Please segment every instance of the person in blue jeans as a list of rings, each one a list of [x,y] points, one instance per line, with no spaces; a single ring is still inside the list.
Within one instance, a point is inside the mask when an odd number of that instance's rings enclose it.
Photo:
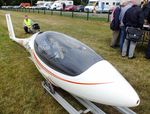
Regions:
[[[120,26],[120,44],[119,42],[120,46],[120,51],[122,52],[123,45],[126,34],[125,26],[123,25],[124,26]]]
[[[126,34],[125,25],[124,27],[123,20],[124,16],[126,11],[130,8],[132,7],[133,3],[133,1],[131,0],[121,0],[121,4],[120,2],[121,6],[120,18],[119,16],[120,20],[120,51],[122,52],[123,45]]]

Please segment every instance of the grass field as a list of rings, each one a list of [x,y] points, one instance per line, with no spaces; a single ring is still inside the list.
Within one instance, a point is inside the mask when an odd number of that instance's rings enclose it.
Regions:
[[[15,31],[17,37],[27,37],[30,35],[25,34],[22,28],[22,23],[25,13],[21,12],[2,11],[1,9],[0,14],[0,114],[67,114],[67,112],[51,97],[46,93],[44,91],[41,85],[42,77],[32,62],[28,59],[29,55],[24,48],[10,40],[8,36],[8,33],[6,25],[5,17],[5,13],[10,13],[11,15]],[[51,15],[37,14],[30,13],[29,17],[40,24],[42,31],[56,31],[61,32],[74,37],[83,42],[93,49],[99,54],[100,54],[117,68],[123,75],[131,84],[135,89],[140,96],[141,102],[139,106],[132,109],[139,114],[150,114],[150,97],[149,99],[150,93],[150,61],[144,58],[144,53],[146,44],[142,45],[138,43],[135,54],[136,54],[136,58],[132,60],[126,58],[121,58],[119,49],[113,49],[109,46],[111,38],[111,32],[109,29],[109,23],[102,21],[87,21],[83,19],[73,18],[55,15]],[[114,110],[106,106],[102,106],[103,109],[110,114],[118,114]],[[62,91],[63,95],[66,96],[69,95]],[[73,100],[72,102],[75,106],[79,104],[75,104]],[[71,97],[68,99],[72,100]]]

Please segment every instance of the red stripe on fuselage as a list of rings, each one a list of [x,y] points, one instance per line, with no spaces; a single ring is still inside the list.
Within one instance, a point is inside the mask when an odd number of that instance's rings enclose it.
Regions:
[[[34,52],[35,51],[32,51],[35,59],[38,65],[44,70],[52,76],[54,76],[54,77],[59,79],[63,81],[75,84],[89,85],[93,85],[104,84],[108,84],[113,82],[109,82],[97,83],[90,83],[78,82],[67,80],[59,76],[58,76],[50,71],[41,64],[43,63],[40,63],[40,62]]]

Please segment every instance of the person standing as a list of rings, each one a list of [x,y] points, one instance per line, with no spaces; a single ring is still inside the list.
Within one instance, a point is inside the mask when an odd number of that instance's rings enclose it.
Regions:
[[[112,20],[110,26],[111,31],[112,29],[112,35],[113,33],[111,42],[110,46],[113,48],[115,48],[117,45],[119,40],[118,37],[119,39],[120,26],[120,22],[119,17],[121,10],[121,8],[120,7],[116,7],[112,13],[113,13],[112,16]]]
[[[65,11],[66,4],[64,3],[62,3],[63,11]]]
[[[124,41],[126,34],[125,27],[123,21],[124,15],[128,9],[132,7],[133,3],[131,0],[121,0],[120,4],[121,6],[120,18],[119,16],[120,20],[120,50],[122,53],[122,49]]]
[[[31,19],[29,19],[27,15],[25,15],[23,23],[24,31],[27,33],[31,33],[32,32],[31,28],[32,30],[31,26],[32,28],[32,23],[33,23]]]
[[[101,4],[101,13],[103,13],[104,12],[105,4],[103,1]]]
[[[150,25],[150,0],[147,2],[147,5],[146,3],[142,9],[144,14],[144,18]]]
[[[150,0],[149,0],[147,4],[146,4],[144,8],[143,6],[144,19],[146,20],[147,24],[149,24],[150,26]],[[149,35],[149,39],[147,48],[145,54],[145,58],[150,59],[150,37]]]
[[[139,28],[141,29],[143,28],[144,20],[144,16],[141,8],[139,7],[141,6],[133,5],[132,7],[127,10],[124,16],[123,21],[124,24],[127,31],[130,30],[127,28],[131,28],[134,30],[132,31],[139,29]],[[134,58],[134,53],[137,42],[138,41],[135,41],[131,40],[129,35],[127,33],[125,40],[123,44],[122,53],[122,55],[123,57],[128,55],[129,60],[130,59]],[[137,34],[138,33],[134,33],[135,37]]]
[[[145,54],[145,58],[148,59],[150,59],[150,40],[149,38],[147,49]]]

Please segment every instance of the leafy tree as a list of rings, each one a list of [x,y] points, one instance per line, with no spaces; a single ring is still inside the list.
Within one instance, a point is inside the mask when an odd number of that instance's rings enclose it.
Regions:
[[[4,4],[3,0],[0,0],[0,6],[3,6]]]
[[[86,5],[88,2],[88,0],[73,0],[75,5]]]

